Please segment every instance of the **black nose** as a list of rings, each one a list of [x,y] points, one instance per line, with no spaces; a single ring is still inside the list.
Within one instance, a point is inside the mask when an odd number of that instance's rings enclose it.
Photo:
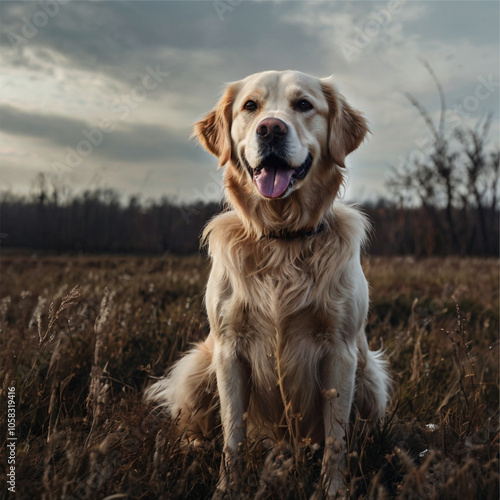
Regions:
[[[287,126],[285,122],[279,119],[275,118],[266,118],[259,123],[257,127],[256,132],[259,138],[266,143],[270,143],[276,140],[282,139],[287,133]]]

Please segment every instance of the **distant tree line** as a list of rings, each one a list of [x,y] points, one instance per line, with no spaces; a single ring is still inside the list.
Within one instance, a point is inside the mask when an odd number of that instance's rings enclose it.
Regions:
[[[179,204],[166,199],[141,203],[138,197],[132,197],[124,204],[116,191],[96,189],[62,201],[57,191],[51,191],[42,184],[38,192],[29,196],[17,196],[10,193],[2,193],[0,204],[0,240],[2,248],[12,248],[56,252],[159,254],[170,253],[180,255],[194,254],[199,251],[199,236],[208,220],[223,207],[217,203],[194,202],[189,204]],[[483,256],[499,254],[499,211],[494,208],[483,208],[481,212],[477,206],[466,205],[451,208],[455,240],[448,226],[449,214],[446,208],[432,207],[432,217],[428,205],[413,207],[406,206],[398,201],[380,200],[379,202],[359,206],[371,220],[374,227],[368,252],[375,255],[408,255],[425,256],[450,254]]]
[[[165,199],[144,204],[135,195],[124,204],[117,191],[97,189],[91,190],[60,203],[58,190],[48,191],[45,182],[38,182],[38,193],[25,197],[2,193],[0,204],[0,239],[2,248],[15,248],[57,252],[159,254],[169,253],[184,255],[197,253],[199,236],[204,225],[219,209],[218,203],[205,203],[177,204]]]
[[[446,209],[433,207],[431,217],[428,206],[408,207],[392,201],[380,200],[377,204],[362,207],[372,221],[374,229],[369,252],[374,255],[412,255],[417,257],[457,255],[462,256],[499,256],[499,210],[488,209],[483,212],[486,230],[486,239],[479,230],[481,218],[480,213],[475,207],[452,208],[451,215],[454,222],[453,230],[456,236],[456,241],[452,239],[448,225],[449,219]]]

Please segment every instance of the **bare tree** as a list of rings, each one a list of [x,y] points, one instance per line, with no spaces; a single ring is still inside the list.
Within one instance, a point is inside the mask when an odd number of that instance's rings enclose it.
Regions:
[[[478,123],[475,129],[458,129],[455,134],[462,146],[463,150],[465,174],[465,185],[466,191],[463,197],[464,203],[471,206],[477,211],[482,242],[487,252],[491,249],[490,233],[487,228],[487,221],[488,211],[495,211],[497,207],[497,198],[499,175],[499,151],[487,152],[487,140],[492,118],[491,114],[483,121]],[[468,243],[468,250],[472,246],[475,235],[474,230]]]
[[[477,211],[483,244],[486,252],[491,249],[487,228],[486,200],[490,201],[493,212],[497,209],[498,174],[498,152],[487,153],[488,134],[491,123],[491,116],[479,123],[475,130],[459,128],[451,135],[445,129],[446,102],[442,86],[432,68],[427,62],[422,61],[435,83],[439,94],[441,109],[438,123],[435,123],[427,109],[411,94],[407,92],[406,97],[418,111],[431,133],[432,141],[430,152],[423,161],[418,159],[404,166],[398,170],[394,169],[387,182],[388,189],[402,204],[404,199],[417,199],[432,219],[437,233],[442,235],[445,228],[451,242],[452,251],[461,253],[470,252],[475,234],[474,217],[471,223],[473,227],[472,232],[465,227],[466,232],[472,235],[468,238],[463,238],[464,232],[459,230],[461,225],[467,225],[466,220],[457,220],[458,209],[461,204],[465,214],[471,206]],[[458,144],[453,144],[453,139],[457,140]],[[439,216],[444,209],[444,216]]]

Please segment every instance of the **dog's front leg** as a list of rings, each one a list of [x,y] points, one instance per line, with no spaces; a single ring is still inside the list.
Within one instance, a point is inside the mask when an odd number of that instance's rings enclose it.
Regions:
[[[356,350],[355,345],[336,345],[326,357],[322,375],[323,389],[323,412],[325,435],[325,448],[322,467],[321,482],[323,491],[327,498],[342,498],[346,496],[344,477],[346,466],[346,433],[353,400],[356,368]]]
[[[223,432],[223,456],[221,466],[219,483],[217,489],[219,493],[229,491],[235,484],[242,473],[243,463],[239,448],[244,443],[246,436],[246,428],[244,416],[247,409],[250,395],[249,380],[249,368],[241,362],[231,346],[224,342],[218,342],[216,346],[215,355],[217,384],[220,400],[221,419]]]

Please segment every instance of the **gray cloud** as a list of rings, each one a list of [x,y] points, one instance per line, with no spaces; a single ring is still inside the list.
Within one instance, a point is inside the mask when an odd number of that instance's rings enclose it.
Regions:
[[[425,40],[448,40],[473,39],[476,44],[488,44],[498,42],[500,5],[498,2],[489,0],[484,1],[462,0],[460,1],[449,1],[427,2],[429,13],[422,22],[408,25],[407,32],[409,36],[418,36]]]
[[[0,110],[1,117],[0,124],[0,130],[11,135],[17,135],[48,139],[52,142],[61,145],[65,145],[73,142],[83,128],[88,127],[87,123],[74,119],[47,114],[46,115],[29,113],[12,106],[6,105],[1,105]]]
[[[70,2],[58,5],[58,13],[48,19],[46,26],[33,29],[38,32],[30,39],[22,35],[36,19],[37,13],[43,12],[37,2],[3,3],[1,11],[3,22],[0,44],[11,53],[10,57],[18,64],[33,65],[25,53],[26,47],[38,51],[44,48],[64,55],[68,65],[106,74],[121,81],[135,82],[147,64],[161,63],[165,69],[185,78],[180,78],[189,86],[199,82],[203,75],[213,75],[216,70],[224,79],[240,78],[252,72],[276,67],[301,69],[312,72],[328,57],[317,34],[289,23],[284,15],[300,7],[296,3],[256,2],[241,2],[220,21],[212,1],[171,1],[135,2]],[[11,51],[13,37],[23,37],[27,43],[18,43],[18,50]],[[194,81],[189,77],[194,74],[198,75]]]
[[[191,124],[213,106],[225,82],[239,79],[253,72],[269,69],[297,69],[320,76],[337,75],[345,95],[366,112],[377,134],[355,157],[357,187],[362,191],[363,172],[369,172],[365,179],[380,178],[378,183],[367,180],[366,185],[383,191],[383,164],[394,164],[405,149],[415,149],[414,139],[426,127],[401,95],[410,90],[432,113],[439,110],[434,84],[419,61],[419,57],[427,58],[441,78],[450,106],[472,95],[480,76],[498,75],[498,2],[407,2],[398,16],[350,63],[342,50],[342,42],[352,43],[355,30],[363,28],[371,13],[386,9],[389,2],[315,1],[244,1],[226,10],[221,21],[212,1],[120,1],[55,3],[53,12],[42,27],[44,10],[39,2],[0,2],[0,55],[4,77],[0,130],[11,137],[14,150],[30,145],[41,156],[49,151],[51,159],[40,156],[40,161],[29,168],[34,170],[58,157],[64,162],[68,147],[74,150],[99,123],[99,116],[111,116],[116,130],[106,134],[85,160],[86,169],[80,169],[81,176],[105,163],[109,169],[127,167],[119,175],[129,176],[134,187],[133,172],[141,169],[168,176],[170,189],[192,185],[201,189],[212,178],[195,175],[197,163],[200,172],[214,160],[188,140]],[[112,103],[141,84],[147,68],[158,66],[169,75],[125,121],[112,115]],[[471,116],[477,118],[484,108],[498,109],[498,88]],[[372,155],[377,154],[377,175],[372,170]],[[15,183],[12,169],[3,174]],[[29,23],[39,24],[29,37]],[[13,48],[21,35],[26,41]],[[499,128],[497,111],[493,131]],[[8,164],[8,149],[2,156]]]
[[[61,163],[68,152],[67,148],[77,151],[83,151],[82,157],[86,157],[86,152],[89,148],[88,143],[92,146],[92,155],[121,162],[145,162],[169,159],[186,161],[200,158],[200,152],[193,148],[188,146],[188,138],[191,131],[187,128],[174,128],[152,124],[128,123],[124,124],[117,121],[107,120],[106,125],[96,124],[91,124],[81,120],[48,114],[29,113],[4,104],[0,109],[1,118],[0,125],[0,130],[8,134],[32,137],[46,140],[60,148]]]

